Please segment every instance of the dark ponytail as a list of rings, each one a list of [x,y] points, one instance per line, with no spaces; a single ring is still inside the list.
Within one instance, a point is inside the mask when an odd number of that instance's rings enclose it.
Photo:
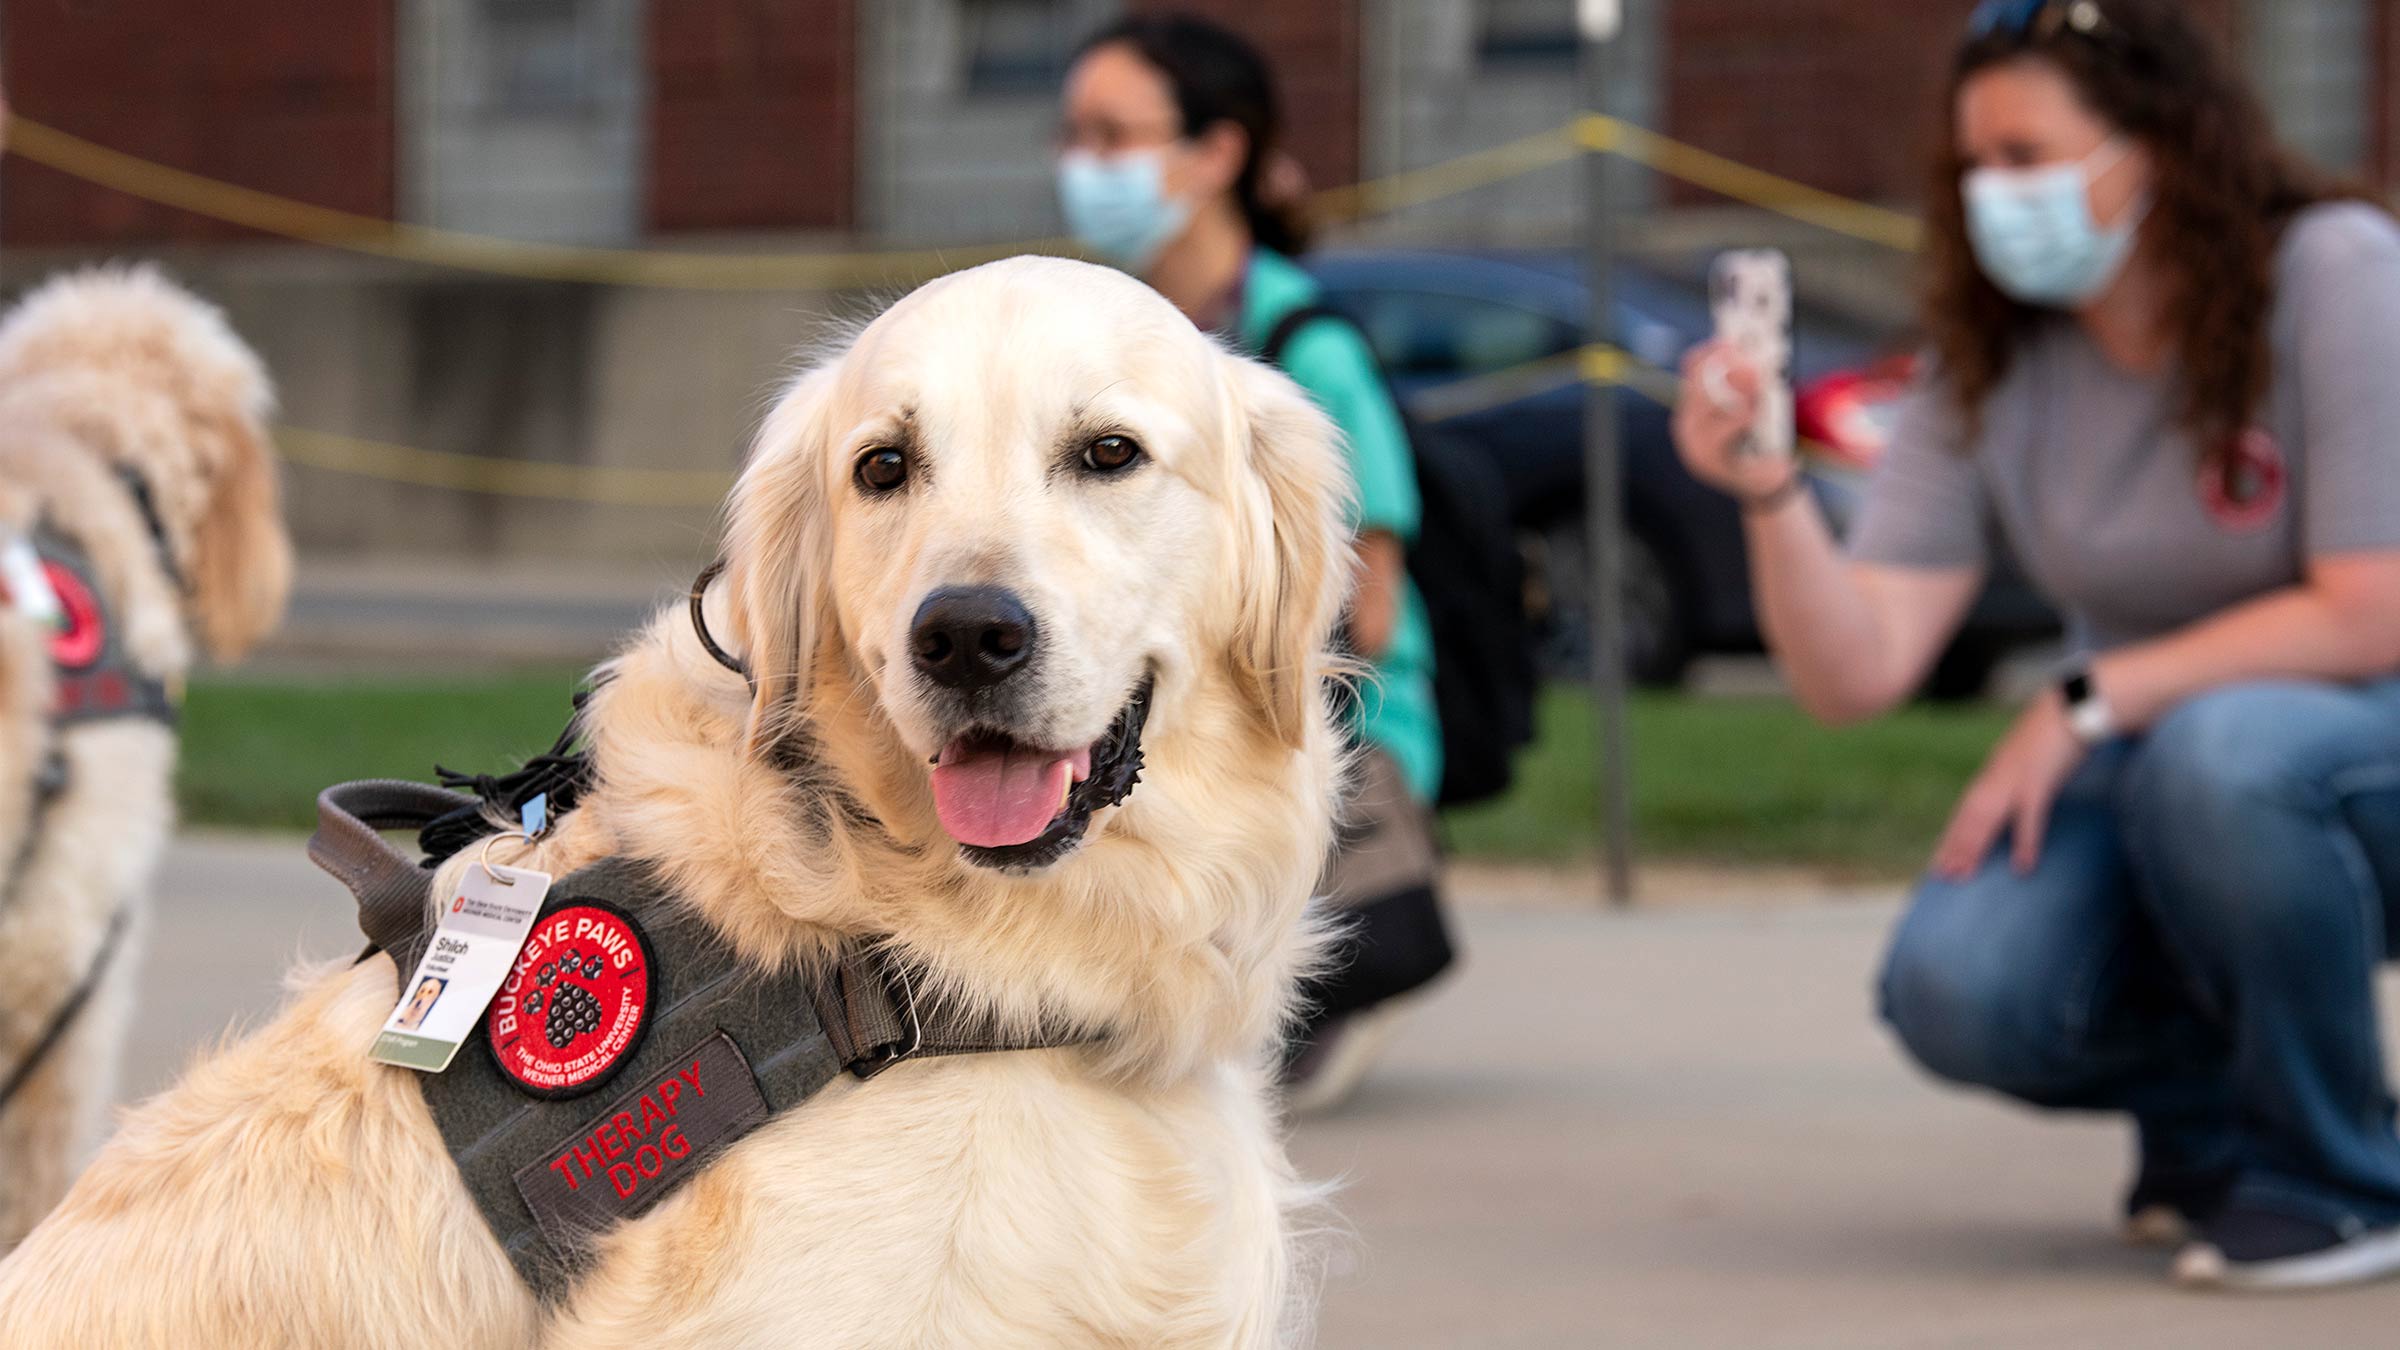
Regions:
[[[1296,255],[1307,248],[1312,230],[1301,202],[1279,199],[1270,186],[1270,170],[1281,151],[1282,123],[1270,68],[1257,49],[1234,32],[1212,22],[1182,13],[1125,18],[1091,35],[1077,48],[1076,59],[1104,46],[1123,45],[1165,77],[1177,105],[1183,138],[1197,137],[1219,122],[1231,123],[1244,132],[1248,147],[1233,191],[1256,242],[1285,255]]]

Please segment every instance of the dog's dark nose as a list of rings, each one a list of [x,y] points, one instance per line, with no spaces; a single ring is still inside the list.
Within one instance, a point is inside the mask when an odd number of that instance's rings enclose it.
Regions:
[[[912,656],[916,668],[931,682],[966,693],[996,684],[1023,667],[1031,655],[1037,629],[1033,616],[1012,593],[993,586],[939,588],[927,597],[915,615],[911,632]]]

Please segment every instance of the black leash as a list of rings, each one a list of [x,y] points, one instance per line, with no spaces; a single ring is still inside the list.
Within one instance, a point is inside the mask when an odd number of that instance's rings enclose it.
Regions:
[[[177,591],[189,593],[189,584],[172,547],[164,521],[157,508],[149,481],[139,470],[128,464],[118,464],[115,471],[147,528],[161,569]]]
[[[63,755],[53,746],[45,757],[34,781],[25,824],[14,853],[4,872],[0,872],[0,910],[8,909],[34,854],[43,823],[53,803],[66,790],[67,768]]]
[[[0,1111],[5,1111],[9,1103],[72,1026],[91,997],[114,957],[130,919],[130,908],[121,905],[112,917],[106,935],[81,981],[54,1013],[42,1034],[0,1087]]]

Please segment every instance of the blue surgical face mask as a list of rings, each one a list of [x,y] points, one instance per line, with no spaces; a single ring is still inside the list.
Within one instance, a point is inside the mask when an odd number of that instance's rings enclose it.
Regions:
[[[1981,168],[1966,174],[1962,189],[1970,241],[1979,266],[1999,289],[2024,303],[2068,308],[2097,298],[2114,281],[2132,251],[2137,228],[2150,207],[2147,197],[2133,205],[2116,225],[2103,230],[2093,221],[2089,201],[2089,185],[2115,165],[2127,150],[2123,140],[2112,140],[2079,161],[2026,168]],[[2093,159],[2105,155],[2105,161],[2093,168]]]
[[[1120,268],[1138,274],[1145,272],[1165,247],[1182,233],[1192,214],[1191,203],[1167,195],[1164,186],[1164,148],[1125,151],[1106,158],[1078,149],[1063,154],[1058,165],[1058,187],[1063,216],[1072,235],[1096,254]]]

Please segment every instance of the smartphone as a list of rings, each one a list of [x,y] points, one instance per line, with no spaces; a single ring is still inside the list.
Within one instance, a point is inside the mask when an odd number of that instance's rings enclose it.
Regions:
[[[1763,376],[1756,417],[1742,450],[1746,453],[1789,459],[1795,448],[1794,398],[1791,379],[1793,295],[1789,257],[1776,248],[1728,251],[1715,258],[1710,275],[1710,299],[1716,337],[1736,349]]]

